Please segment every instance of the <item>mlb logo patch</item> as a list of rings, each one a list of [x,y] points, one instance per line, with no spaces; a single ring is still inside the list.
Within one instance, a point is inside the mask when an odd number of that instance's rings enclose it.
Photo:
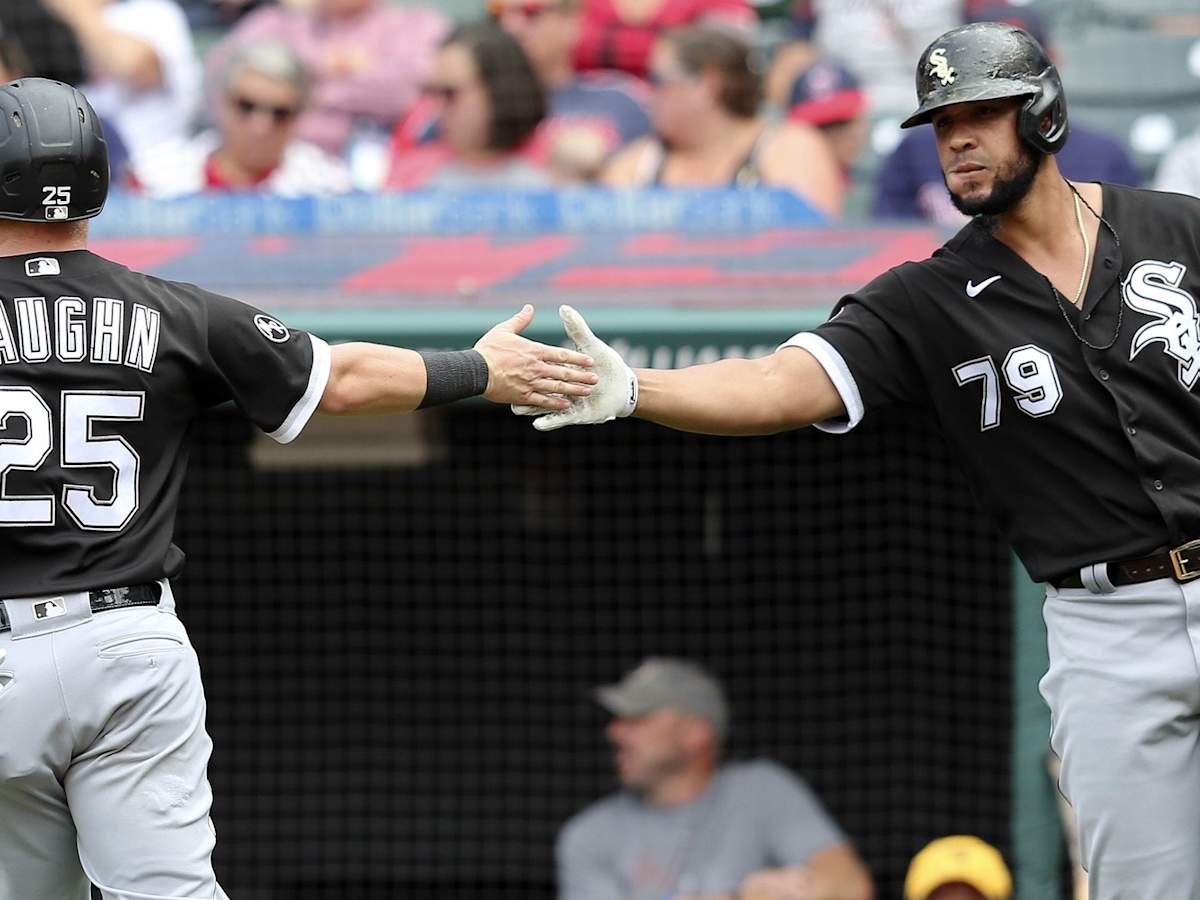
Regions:
[[[65,614],[65,608],[60,600],[47,600],[33,604],[33,608],[35,620],[42,620],[61,616]]]
[[[60,265],[58,260],[51,258],[36,258],[27,261],[25,265],[27,277],[35,277],[49,275],[57,275],[61,274]]]
[[[45,208],[45,216],[47,220],[64,220],[68,218],[69,214],[68,208],[64,206],[55,206]]]

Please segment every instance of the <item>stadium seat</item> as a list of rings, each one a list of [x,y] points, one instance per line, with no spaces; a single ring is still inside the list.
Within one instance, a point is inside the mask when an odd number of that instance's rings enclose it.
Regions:
[[[1073,103],[1083,102],[1095,105],[1131,106],[1137,104],[1200,102],[1200,36],[1169,34],[1153,31],[1095,25],[1079,31],[1064,31],[1058,42],[1061,70],[1069,99]]]

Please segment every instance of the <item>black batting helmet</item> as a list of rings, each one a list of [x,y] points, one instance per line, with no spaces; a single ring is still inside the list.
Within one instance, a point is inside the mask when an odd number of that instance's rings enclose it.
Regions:
[[[1024,29],[1000,22],[980,22],[952,29],[933,42],[922,55],[917,67],[916,84],[919,107],[900,127],[906,128],[929,122],[934,111],[953,104],[1023,96],[1028,98],[1020,109],[1017,126],[1019,136],[1036,149],[1047,154],[1057,153],[1065,145],[1069,132],[1065,97],[1060,76],[1041,45]]]
[[[64,222],[96,217],[104,207],[109,187],[108,151],[99,119],[83,94],[68,84],[43,78],[25,78],[0,86],[0,219],[40,222]]]

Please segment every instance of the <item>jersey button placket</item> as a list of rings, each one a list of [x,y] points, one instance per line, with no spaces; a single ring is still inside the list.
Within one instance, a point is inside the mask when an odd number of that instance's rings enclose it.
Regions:
[[[1164,490],[1164,483],[1159,479],[1155,479],[1153,482],[1153,486],[1156,491],[1160,491]]]
[[[1100,381],[1104,382],[1108,382],[1110,378],[1110,373],[1105,369],[1100,369],[1097,374]]]

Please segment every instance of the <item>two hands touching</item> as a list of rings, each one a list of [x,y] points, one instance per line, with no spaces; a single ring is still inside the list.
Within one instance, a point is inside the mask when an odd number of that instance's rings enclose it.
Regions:
[[[591,362],[590,370],[595,376],[587,392],[572,390],[553,390],[551,396],[568,400],[555,410],[544,404],[525,402],[512,404],[513,413],[534,417],[533,427],[541,431],[549,431],[572,425],[598,424],[631,415],[638,405],[638,380],[636,375],[615,350],[595,336],[582,316],[570,306],[562,305],[559,312],[566,334],[576,346],[577,353],[585,355]]]

